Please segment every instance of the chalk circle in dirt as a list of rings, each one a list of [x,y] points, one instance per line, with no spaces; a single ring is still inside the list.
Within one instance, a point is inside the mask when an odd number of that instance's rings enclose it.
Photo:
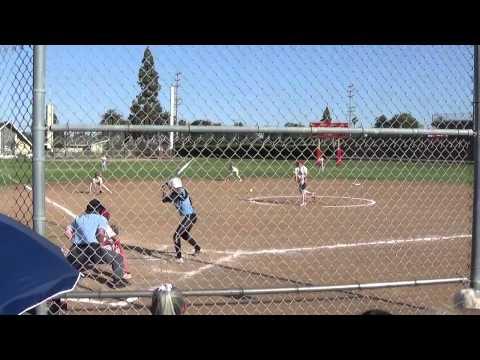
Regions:
[[[346,208],[369,207],[373,206],[377,203],[371,199],[360,198],[345,196],[321,195],[316,195],[315,198],[308,197],[308,206],[316,206],[326,208]],[[296,195],[277,195],[273,196],[259,196],[246,199],[250,203],[259,205],[278,206],[298,205],[301,201],[300,197]]]

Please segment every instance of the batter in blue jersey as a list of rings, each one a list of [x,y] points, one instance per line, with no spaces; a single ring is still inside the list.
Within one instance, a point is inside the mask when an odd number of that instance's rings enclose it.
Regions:
[[[197,215],[195,210],[192,205],[192,201],[188,192],[183,186],[180,178],[171,178],[171,180],[166,184],[171,193],[167,194],[165,192],[165,187],[162,188],[163,191],[162,202],[167,203],[169,202],[174,204],[182,219],[173,236],[176,257],[176,261],[182,263],[183,261],[181,250],[181,239],[190,242],[188,243],[194,247],[193,257],[199,254],[201,249],[191,235],[192,226],[197,222]]]

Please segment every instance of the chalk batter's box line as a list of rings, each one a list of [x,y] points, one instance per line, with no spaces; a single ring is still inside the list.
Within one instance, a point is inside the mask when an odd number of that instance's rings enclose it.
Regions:
[[[346,243],[342,243],[309,247],[286,248],[282,249],[271,249],[249,250],[226,250],[202,249],[202,253],[207,253],[223,255],[250,256],[263,255],[277,255],[300,252],[311,252],[325,250],[329,250],[349,248],[374,246],[389,245],[396,245],[409,243],[430,242],[459,239],[471,238],[471,234],[458,234],[460,235],[436,236],[430,236],[406,239],[386,240],[368,242]],[[159,261],[165,261],[167,260],[153,257],[146,257],[144,258],[136,258],[136,260]]]
[[[467,238],[471,238],[471,235],[467,234],[460,234],[462,235],[439,236],[433,236],[417,238],[379,241],[354,243],[348,243],[328,245],[313,247],[307,247],[284,249],[270,249],[251,251],[240,250],[234,251],[228,251],[206,250],[206,252],[221,254],[227,254],[227,256],[222,257],[214,262],[203,266],[195,270],[186,273],[179,279],[182,280],[193,277],[224,263],[227,263],[243,256],[270,255],[279,255],[302,252],[312,252],[324,250],[329,250],[360,247],[377,246],[394,245],[410,243],[429,242],[441,241]]]

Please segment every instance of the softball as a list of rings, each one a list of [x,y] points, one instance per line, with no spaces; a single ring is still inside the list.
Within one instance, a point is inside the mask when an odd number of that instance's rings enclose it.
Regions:
[[[253,192],[253,188],[249,188],[251,189],[248,191]]]

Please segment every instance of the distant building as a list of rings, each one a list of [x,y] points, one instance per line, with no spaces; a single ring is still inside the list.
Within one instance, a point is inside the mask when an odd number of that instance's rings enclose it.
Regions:
[[[91,144],[90,147],[90,151],[95,154],[100,154],[104,153],[104,145],[109,141],[108,139],[106,140],[101,141]]]
[[[30,156],[32,153],[32,143],[30,139],[13,124],[10,122],[0,122],[0,157],[5,158],[5,157],[26,156]]]

